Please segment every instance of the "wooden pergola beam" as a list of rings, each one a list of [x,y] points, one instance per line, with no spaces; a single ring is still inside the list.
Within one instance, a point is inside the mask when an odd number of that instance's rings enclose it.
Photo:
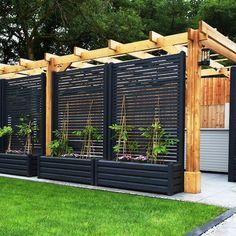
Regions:
[[[234,62],[236,62],[236,51],[234,52],[230,50],[221,44],[216,41],[212,39],[208,38],[207,40],[201,42],[202,46],[205,47],[212,49],[215,53],[216,52]]]
[[[46,60],[42,60],[32,61],[26,60],[30,62],[26,62],[24,66],[26,69],[26,70],[29,69],[33,69],[47,67],[48,63]]]
[[[33,69],[29,70],[25,70],[15,73],[9,73],[0,75],[0,78],[11,79],[23,77],[31,75],[36,75],[42,73],[44,69],[46,69],[46,67],[44,68]]]
[[[75,62],[71,64],[71,67],[80,68],[87,68],[96,66],[96,65],[85,62]]]
[[[25,75],[14,73],[10,73],[6,74],[2,74],[0,75],[0,79],[11,79],[24,77]]]
[[[205,77],[206,76],[208,72],[210,77],[213,74],[218,75],[222,74],[228,77],[229,75],[228,71],[227,70],[223,70],[224,67],[225,66],[219,63],[214,60],[210,59],[210,65],[208,65],[214,69],[205,70],[203,73]],[[166,51],[171,54],[176,53],[180,53],[178,52],[183,51],[186,53],[186,58],[188,55],[188,48],[182,45],[175,45],[169,46],[167,47],[164,43],[162,49]],[[151,31],[150,30],[149,35],[150,40],[155,41],[159,38],[164,38],[164,36],[153,31]],[[206,38],[207,40],[207,37]],[[200,39],[199,40],[200,42]]]
[[[32,61],[26,59],[22,59],[21,57],[20,61],[20,65],[4,65],[0,66],[0,74],[17,73],[21,71],[23,71],[27,70],[40,68],[47,67],[47,61],[44,60]]]
[[[8,66],[4,66],[0,67],[0,74],[15,73],[19,72],[20,71],[27,70],[27,68],[23,66],[17,65],[11,66],[13,65],[6,65]]]
[[[212,68],[206,69],[201,70],[201,76],[203,77],[216,76],[223,75],[229,78],[230,76],[230,72],[228,68],[226,67],[225,67],[221,69],[217,69],[217,70]]]
[[[98,58],[93,60],[100,63],[118,63],[123,61],[110,57],[105,57],[103,58]],[[84,52],[88,52],[88,50],[78,47],[74,47],[74,55],[81,57],[81,54]]]
[[[137,51],[139,52],[126,53],[129,55],[135,58],[142,59],[152,58],[155,57],[155,56],[149,53],[142,51]],[[117,50],[119,46],[123,45],[125,45],[121,43],[114,40],[110,40],[112,39],[108,40],[108,47],[113,50],[116,51],[117,51]]]
[[[173,44],[170,46],[171,43],[166,41],[165,36],[162,35],[153,31],[150,31],[149,34],[149,40],[154,41],[152,42],[157,42],[159,38],[163,40],[158,42],[160,42],[161,49],[162,49],[169,53],[170,54],[174,54],[179,53],[179,51]],[[166,45],[168,44],[169,46]]]
[[[160,48],[161,46],[159,41],[153,42],[149,40],[145,40],[141,41],[130,43],[119,45],[116,48],[116,50],[110,49],[109,47],[88,51],[82,52],[80,56],[77,56],[73,54],[61,56],[57,58],[55,58],[55,62],[56,64],[60,64],[79,61],[94,60],[99,58],[110,57],[114,57],[118,55],[121,55],[139,51],[143,51],[147,50]],[[167,38],[170,45],[174,44],[182,44],[187,43],[187,32],[168,36],[164,37]]]
[[[234,54],[236,51],[236,44],[227,37],[222,34],[214,28],[209,25],[205,22],[204,21],[200,21],[199,24],[199,28],[200,32],[201,32],[207,35],[209,39],[213,40],[214,41],[218,44],[219,44],[230,51],[232,51]],[[224,54],[220,53],[218,53],[222,55]]]

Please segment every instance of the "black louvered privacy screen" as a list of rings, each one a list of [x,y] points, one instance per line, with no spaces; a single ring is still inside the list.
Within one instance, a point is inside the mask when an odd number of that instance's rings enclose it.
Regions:
[[[112,82],[111,86],[113,90],[111,108],[112,106],[112,123],[118,123],[120,119],[122,100],[124,95],[125,95],[126,102],[127,124],[135,126],[135,130],[131,133],[131,138],[137,140],[140,144],[141,150],[141,154],[145,154],[145,147],[147,143],[140,135],[139,127],[147,127],[151,125],[153,121],[155,112],[159,117],[162,125],[166,132],[172,137],[179,140],[178,144],[174,145],[169,149],[169,153],[165,158],[166,160],[175,161],[183,161],[184,110],[185,106],[185,87],[185,55],[182,53],[174,55],[157,57],[151,59],[139,60],[132,62],[128,62],[117,64],[113,64],[112,69]],[[112,149],[109,149],[107,154],[112,153]]]
[[[91,101],[93,101],[92,114],[92,120],[93,126],[97,127],[103,136],[103,140],[95,144],[95,152],[94,156],[109,159],[114,157],[112,150],[111,131],[107,128],[111,124],[119,121],[122,96],[126,95],[126,105],[128,124],[138,127],[148,127],[152,122],[154,117],[155,109],[158,109],[158,98],[159,100],[159,111],[161,123],[167,132],[174,138],[179,140],[178,144],[172,147],[167,157],[168,160],[175,161],[183,161],[184,117],[184,108],[185,61],[185,57],[184,53],[174,55],[157,57],[149,59],[127,62],[116,64],[110,64],[83,69],[79,69],[54,74],[54,106],[53,118],[54,130],[63,126],[63,118],[68,103],[69,109],[69,137],[71,144],[77,152],[81,149],[82,141],[72,134],[73,131],[83,128],[85,126]],[[136,129],[131,136],[141,142],[141,154],[145,154],[144,149],[145,141],[139,137],[140,132]]]
[[[14,134],[12,138],[12,150],[23,150],[24,144],[24,140],[17,135],[17,129],[16,125],[20,124],[20,118],[24,118],[29,117],[37,125],[39,130],[35,136],[37,135],[37,143],[34,144],[33,153],[36,154],[44,154],[45,140],[44,141],[45,133],[45,75],[43,74],[41,75],[24,77],[20,78],[5,80],[1,80],[1,97],[2,101],[1,114],[1,126],[7,125],[11,125],[14,130]],[[2,152],[5,148],[5,144],[2,143]]]
[[[54,130],[63,128],[63,117],[65,116],[67,108],[67,103],[69,108],[69,123],[68,128],[69,138],[71,145],[75,151],[80,152],[82,144],[82,140],[74,135],[73,136],[73,131],[80,130],[86,125],[87,119],[89,112],[89,108],[92,102],[91,118],[92,116],[92,125],[98,129],[101,135],[103,135],[103,131],[104,123],[103,125],[104,115],[104,101],[105,71],[104,66],[97,66],[92,68],[78,69],[54,74],[54,101],[53,128]],[[97,157],[103,157],[103,140],[95,143],[94,149],[95,151],[92,156]]]
[[[230,116],[229,143],[229,181],[236,182],[236,67],[232,67],[231,70],[231,74],[230,72],[231,77],[230,88],[231,86],[230,95]]]

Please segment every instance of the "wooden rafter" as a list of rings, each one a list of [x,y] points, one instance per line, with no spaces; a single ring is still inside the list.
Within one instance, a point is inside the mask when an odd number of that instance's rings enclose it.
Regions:
[[[204,74],[205,77],[208,71],[210,76],[213,74],[218,75],[222,74],[228,77],[229,75],[228,71],[223,69],[224,67],[225,66],[219,63],[214,60],[210,59],[210,63],[209,67],[214,68],[209,70],[204,70],[203,74]],[[187,47],[182,45],[178,45],[166,46],[165,42],[161,48],[170,54],[180,53],[178,52],[183,51],[186,53],[186,58],[188,55],[188,49]],[[165,38],[164,36],[153,31],[152,30],[149,34],[149,36],[150,40],[155,41],[159,38]],[[214,74],[213,72],[214,70]]]
[[[211,39],[220,44],[225,48],[235,53],[236,51],[236,44],[227,37],[222,34],[214,28],[209,25],[205,22],[204,21],[200,21],[199,24],[199,28],[200,32],[204,33],[205,34],[208,36],[208,39]]]
[[[123,61],[113,57],[125,55],[130,55],[140,59],[152,57],[154,56],[147,51],[150,51],[160,49],[166,50],[170,54],[179,52],[180,51],[187,51],[187,47],[182,46],[187,44],[187,32],[168,36],[163,36],[155,32],[151,31],[149,35],[149,40],[145,40],[131,43],[123,44],[110,39],[108,47],[89,51],[81,48],[75,47],[74,54],[59,56],[47,53],[46,52],[44,60],[32,61],[25,59],[20,59],[19,65],[0,65],[0,75],[13,76],[17,77],[19,72],[40,68],[46,68],[51,57],[55,57],[55,71],[63,71],[67,69],[71,66],[81,68],[94,66],[88,62],[91,61],[95,61],[101,63],[110,63],[108,62],[118,63]],[[227,76],[229,71],[219,62],[228,59],[236,62],[236,44],[203,21],[199,22],[199,40],[202,47],[209,47],[218,54],[225,56],[226,58],[215,60],[211,60],[210,67],[214,69],[216,73],[222,73]],[[208,70],[211,75],[214,70]],[[78,62],[85,62],[83,63],[76,63]]]
[[[129,53],[141,51],[145,51],[151,49],[156,49],[161,47],[161,43],[157,40],[156,42],[153,42],[149,40],[142,40],[144,41],[139,41],[137,42],[118,45],[117,44],[116,50],[114,50],[108,47],[94,50],[81,52],[80,56],[73,54],[62,56],[55,58],[55,63],[57,64],[61,64],[71,62],[83,61],[90,60],[94,60],[100,58],[109,57],[113,57],[119,55],[127,54]],[[182,44],[187,43],[187,33],[180,33],[182,34],[177,34],[164,37],[167,38],[172,44]]]
[[[199,31],[207,35],[207,39],[201,42],[202,47],[206,47],[211,49],[215,52],[226,57],[227,58],[235,62],[236,62],[236,44],[227,37],[222,34],[212,27],[203,21],[200,21],[199,24]]]
[[[221,75],[221,76],[223,75],[229,78],[230,76],[230,71],[228,67],[224,67],[224,68],[217,70],[212,68],[206,69],[201,70],[201,75],[202,77],[217,76]]]
[[[93,60],[100,63],[117,63],[121,62],[120,60],[110,57],[102,57],[104,58],[98,58]],[[74,47],[74,55],[81,57],[81,54],[84,52],[88,52],[88,50],[78,47]]]
[[[139,52],[135,52],[127,53],[127,54],[135,58],[141,59],[145,59],[155,57],[155,56],[149,53],[142,51],[137,51]],[[108,42],[108,47],[113,50],[116,51],[117,51],[118,47],[122,45],[125,45],[121,43],[114,40],[111,40],[111,38]]]

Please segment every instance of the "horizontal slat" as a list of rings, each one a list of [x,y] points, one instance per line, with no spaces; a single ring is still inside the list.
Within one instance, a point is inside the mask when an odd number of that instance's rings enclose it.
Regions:
[[[9,163],[10,164],[25,165],[26,165],[27,161],[23,159],[18,159],[20,160],[15,159],[11,158],[13,159],[7,158],[2,159],[4,158],[0,158],[0,166],[2,163],[5,164],[3,163],[8,164]]]
[[[8,170],[6,169],[21,170],[25,170],[23,171],[27,170],[27,165],[25,164],[18,164],[14,165],[16,164],[1,163],[0,162],[0,167],[1,169],[5,169]]]
[[[11,169],[1,168],[0,166],[0,173],[8,174],[17,175],[23,176],[27,176],[27,171],[18,169]]]
[[[51,168],[44,167],[40,166],[40,173],[43,174],[43,173],[60,175],[71,176],[86,177],[90,178],[91,176],[91,172],[89,171],[78,171],[65,169]],[[90,169],[91,171],[91,168]]]
[[[112,168],[112,167],[116,168],[129,169],[140,170],[157,171],[167,172],[168,170],[168,165],[162,165],[154,164],[156,165],[145,163],[146,164],[141,163],[127,162],[107,161],[103,160],[99,160],[98,162],[98,166],[101,167],[108,167]]]
[[[76,164],[81,165],[91,165],[91,160],[89,159],[83,159],[69,158],[65,158],[49,157],[40,157],[40,163],[44,163],[51,162],[60,164],[63,163],[73,164],[76,165]]]
[[[168,183],[168,179],[146,178],[142,176],[137,176],[123,175],[115,174],[117,175],[109,174],[99,173],[98,176],[99,180],[111,180],[125,182],[139,183],[143,183],[149,185],[161,185],[166,186]]]
[[[80,171],[89,171],[91,168],[91,164],[87,165],[80,165],[76,163],[76,164],[59,163],[58,161],[58,163],[54,162],[47,162],[41,161],[40,163],[40,167],[54,168],[61,169],[73,170]]]
[[[125,189],[144,191],[159,193],[168,193],[168,187],[153,185],[147,185],[143,184],[131,183],[119,181],[104,180],[102,179],[98,181],[98,185],[110,187],[120,188]]]
[[[160,178],[165,179],[167,178],[168,174],[167,172],[163,172],[157,171],[159,172],[151,171],[136,170],[125,168],[126,169],[118,168],[100,167],[98,167],[98,172],[112,174],[118,174],[122,175],[122,174],[126,175],[135,176],[152,177],[155,176],[156,178]]]
[[[40,178],[44,178],[48,179],[64,181],[71,182],[80,183],[91,184],[91,178],[87,178],[83,177],[73,176],[71,174],[71,176],[59,174],[40,173]]]

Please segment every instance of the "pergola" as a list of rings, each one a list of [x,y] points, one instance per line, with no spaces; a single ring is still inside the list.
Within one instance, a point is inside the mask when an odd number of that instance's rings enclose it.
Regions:
[[[230,76],[230,68],[223,65],[222,62],[228,60],[232,62],[236,62],[236,44],[203,21],[200,21],[198,29],[190,29],[186,32],[167,36],[163,36],[155,32],[151,31],[147,40],[139,41],[125,44],[112,40],[108,40],[108,47],[92,50],[75,47],[73,54],[58,56],[53,54],[45,53],[45,58],[41,60],[35,61],[24,59],[20,59],[18,65],[6,65],[0,64],[0,78],[11,79],[46,72],[46,154],[50,154],[49,144],[52,138],[52,72],[56,72],[63,71],[75,68],[82,68],[96,66],[96,64],[112,63],[121,63],[124,56],[128,55],[134,59],[142,59],[154,57],[157,50],[161,53],[176,54],[183,50],[186,54],[186,63],[187,91],[186,95],[187,115],[187,154],[185,178],[185,192],[194,193],[199,193],[201,189],[200,156],[200,110],[201,88],[201,77],[221,75],[228,77]],[[210,64],[207,68],[200,65],[201,55],[203,47],[211,50],[211,55]],[[214,57],[218,57],[218,59],[213,60]]]

